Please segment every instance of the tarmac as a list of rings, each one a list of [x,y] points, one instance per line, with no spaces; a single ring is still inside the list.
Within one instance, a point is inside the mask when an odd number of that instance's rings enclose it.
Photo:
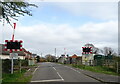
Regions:
[[[86,70],[78,69],[80,68],[75,68],[71,66],[68,67],[71,67],[79,71],[85,75],[97,80],[101,82],[105,83],[109,84],[107,83],[114,84],[120,84],[120,76],[110,75],[99,73],[94,72]],[[29,73],[29,75],[35,70],[36,66],[32,68],[31,67],[30,71],[26,72],[28,73],[24,75],[28,75]],[[66,65],[65,64],[65,66],[66,66]]]

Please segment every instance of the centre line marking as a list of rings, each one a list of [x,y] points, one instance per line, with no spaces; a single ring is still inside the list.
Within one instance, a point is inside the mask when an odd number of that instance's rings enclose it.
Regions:
[[[57,72],[57,73],[59,77],[60,77],[63,82],[64,80],[60,74],[59,75],[59,71],[58,73],[55,67],[52,68]]]
[[[53,67],[54,70],[57,70],[55,69],[57,68]]]

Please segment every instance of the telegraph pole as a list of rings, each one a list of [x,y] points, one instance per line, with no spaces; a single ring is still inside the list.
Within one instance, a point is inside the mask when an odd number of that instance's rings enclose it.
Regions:
[[[42,52],[41,54],[41,59],[42,57]]]
[[[56,47],[55,49],[55,58],[56,56]]]
[[[64,54],[66,57],[66,48],[64,48]]]

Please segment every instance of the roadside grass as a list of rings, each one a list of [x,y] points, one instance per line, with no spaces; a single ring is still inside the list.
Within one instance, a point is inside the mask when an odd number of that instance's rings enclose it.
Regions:
[[[84,70],[88,70],[94,72],[106,74],[111,75],[119,75],[120,77],[120,74],[116,73],[116,70],[114,69],[102,66],[90,66],[80,65],[76,65],[72,64],[71,66],[77,68],[83,69]]]
[[[21,73],[19,71],[15,71],[14,74],[7,73],[3,73],[2,75],[3,81],[2,79],[2,84],[3,84],[12,83],[10,84],[15,83],[20,83],[25,84],[30,81],[30,80],[32,76],[33,75],[26,77],[25,78],[24,74],[26,71],[27,70],[23,69],[22,68]]]
[[[84,70],[92,71],[93,72],[106,74],[111,75],[120,76],[120,74],[116,73],[116,70],[112,68],[101,66],[94,66],[80,65],[72,64],[68,64],[58,63],[61,64],[70,66]]]

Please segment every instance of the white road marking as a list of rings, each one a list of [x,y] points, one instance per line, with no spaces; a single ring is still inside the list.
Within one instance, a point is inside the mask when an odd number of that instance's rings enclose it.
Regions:
[[[61,79],[61,80],[65,81],[64,80],[60,74],[59,73],[58,71],[57,73],[58,75]]]
[[[72,68],[69,68],[75,71],[78,71]]]
[[[67,66],[63,66],[69,68],[79,73],[82,73],[74,69]]]
[[[52,68],[57,71],[55,67]]]
[[[64,80],[60,74],[59,73],[58,71],[57,73],[58,75],[61,79],[61,80],[65,81]],[[56,71],[57,71],[55,67],[52,68]]]
[[[39,66],[34,70],[35,71],[31,74],[34,74],[37,70]]]
[[[53,79],[49,80],[43,80],[31,81],[32,82],[48,82],[59,81],[64,81],[61,79]]]
[[[71,67],[65,66],[63,66],[69,68]]]
[[[62,65],[60,64],[59,64],[57,65]]]
[[[29,71],[30,71],[30,69],[26,70]]]

